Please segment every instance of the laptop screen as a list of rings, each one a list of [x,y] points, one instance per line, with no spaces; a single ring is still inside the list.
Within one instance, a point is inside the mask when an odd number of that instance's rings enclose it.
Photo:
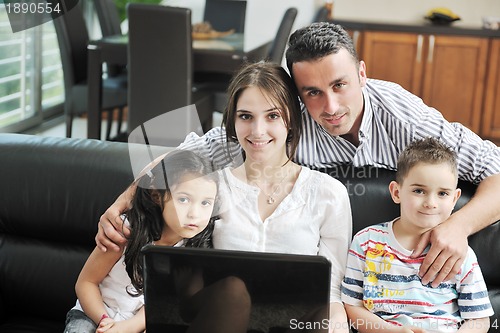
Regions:
[[[329,304],[330,278],[331,263],[321,256],[300,255],[223,250],[149,245],[143,248],[144,260],[144,288],[146,307],[146,327],[148,333],[163,332],[171,325],[184,324],[178,313],[178,303],[175,286],[176,272],[183,271],[196,271],[201,273],[206,286],[226,277],[234,276],[244,280],[252,301],[250,328],[266,331],[272,326],[289,326],[290,322],[299,319],[309,311]]]

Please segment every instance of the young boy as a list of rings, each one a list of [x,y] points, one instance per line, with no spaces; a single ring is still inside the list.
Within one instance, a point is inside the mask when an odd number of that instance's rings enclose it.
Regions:
[[[349,253],[346,274],[342,283],[342,297],[351,325],[362,333],[400,332],[410,333],[433,332],[487,332],[489,328],[489,318],[493,313],[484,281],[473,250],[469,247],[467,255],[459,273],[452,279],[441,283],[437,288],[422,284],[418,272],[428,250],[421,256],[414,259],[410,257],[421,235],[446,220],[450,215],[461,193],[458,184],[456,154],[435,138],[427,138],[412,143],[403,151],[398,160],[396,180],[390,183],[389,188],[393,201],[400,205],[401,216],[392,221],[365,228],[355,235]]]

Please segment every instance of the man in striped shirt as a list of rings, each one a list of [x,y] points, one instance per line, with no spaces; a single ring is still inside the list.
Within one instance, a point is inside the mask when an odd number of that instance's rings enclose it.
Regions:
[[[467,237],[500,219],[500,207],[497,199],[500,195],[500,148],[488,141],[484,141],[463,125],[446,121],[438,111],[425,105],[421,99],[393,83],[368,79],[364,62],[359,61],[352,41],[347,32],[338,25],[322,22],[298,30],[292,34],[286,54],[287,66],[296,84],[299,95],[304,105],[302,135],[294,160],[298,163],[314,169],[324,169],[342,164],[367,165],[395,170],[398,154],[412,141],[429,136],[439,138],[458,153],[459,178],[479,184],[476,194],[470,202],[443,223],[424,235],[414,251],[415,256],[419,256],[430,242],[432,246],[419,271],[425,283],[432,281],[435,286],[457,274],[468,248]],[[241,148],[234,143],[226,143],[224,129],[215,128],[201,137],[190,133],[180,148],[195,150],[211,159],[216,169],[242,163]],[[117,249],[125,240],[117,230],[123,230],[116,217],[128,207],[131,188],[121,195],[100,219],[97,243],[102,250],[108,248]]]

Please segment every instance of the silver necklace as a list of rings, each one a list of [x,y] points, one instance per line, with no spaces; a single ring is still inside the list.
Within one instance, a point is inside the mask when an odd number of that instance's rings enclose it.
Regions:
[[[275,201],[276,201],[274,197],[279,189],[281,185],[285,179],[287,177],[288,173],[284,175],[284,176],[281,180],[276,186],[271,194],[269,194],[260,187],[258,183],[254,182],[254,183],[267,197],[267,201],[266,199],[267,204],[271,205],[275,203]]]

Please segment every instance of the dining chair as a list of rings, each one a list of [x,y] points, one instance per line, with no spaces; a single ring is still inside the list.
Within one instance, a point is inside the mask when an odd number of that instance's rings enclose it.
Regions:
[[[326,22],[328,19],[328,8],[324,6],[322,6],[317,12],[312,22]]]
[[[226,31],[234,29],[236,33],[243,33],[244,31],[246,11],[247,1],[227,0],[205,0],[204,21],[210,22],[213,29],[219,31]]]
[[[64,78],[65,94],[64,109],[66,121],[66,136],[71,138],[72,132],[72,123],[75,115],[81,115],[87,112],[88,99],[87,70],[87,48],[89,40],[89,36],[82,11],[79,6],[75,6],[74,8],[63,15],[55,19],[54,23],[59,45]],[[104,109],[107,113],[107,123],[106,140],[110,139],[111,128],[113,117],[114,109],[123,109],[127,104],[127,75],[119,75],[114,77],[103,78],[102,101],[101,113]],[[118,119],[119,124],[123,119]]]
[[[129,23],[128,64],[129,82],[129,102],[128,125],[129,133],[149,120],[171,111],[195,104],[203,132],[208,131],[212,126],[213,100],[213,94],[207,85],[193,86],[193,64],[192,41],[191,10],[186,8],[174,7],[152,4],[129,3],[127,7]],[[182,126],[181,123],[173,126]]]
[[[101,28],[101,32],[103,37],[107,36],[114,35],[122,34],[121,25],[118,9],[115,4],[113,0],[94,0],[94,5],[97,15],[99,23]]]
[[[98,19],[101,30],[101,33],[103,37],[122,34],[121,26],[121,22],[119,12],[114,0],[94,0],[94,7],[97,14]],[[112,76],[117,76],[122,74],[126,75],[126,66],[120,65],[106,64],[106,71],[107,75]],[[122,114],[118,116],[120,119],[124,116]],[[120,112],[124,111],[120,108]]]
[[[267,60],[276,63],[281,64],[284,53],[293,24],[297,15],[298,11],[295,7],[289,7],[285,12],[280,23],[279,27],[273,42],[272,43],[267,56]]]

